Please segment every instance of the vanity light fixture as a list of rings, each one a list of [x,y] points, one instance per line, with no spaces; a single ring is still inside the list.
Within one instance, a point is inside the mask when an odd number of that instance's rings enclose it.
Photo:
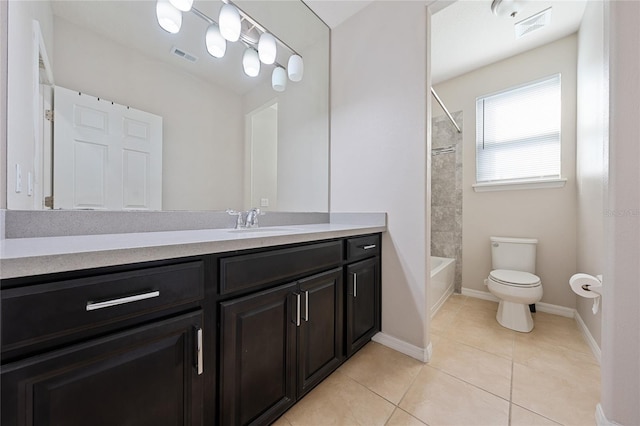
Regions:
[[[182,15],[181,11],[175,8],[169,0],[158,0],[156,6],[156,14],[159,25],[166,31],[173,34],[178,33],[182,24]]]
[[[275,62],[277,53],[277,47],[275,37],[269,33],[265,32],[259,37],[258,47],[258,51],[259,57],[261,62],[265,64],[272,64]]]
[[[244,53],[242,62],[244,71],[246,75],[250,77],[254,77],[258,76],[260,69],[260,62],[258,54],[256,50],[251,47],[247,47]]]
[[[169,0],[172,5],[177,9],[183,12],[187,12],[191,10],[193,4],[193,0]]]
[[[298,82],[302,80],[304,69],[303,58],[296,54],[290,56],[288,63],[288,67],[287,67],[289,79],[294,82]]]
[[[245,45],[246,49],[243,55],[243,70],[248,76],[253,77],[259,75],[261,62],[266,65],[274,65],[272,76],[272,86],[274,90],[280,92],[285,90],[287,77],[294,82],[302,81],[304,70],[303,58],[294,50],[270,32],[229,0],[224,0],[217,21],[211,18],[193,6],[193,0],[157,0],[156,7],[156,16],[159,24],[165,31],[174,34],[179,32],[182,24],[182,12],[191,12],[208,23],[205,35],[205,45],[210,55],[217,58],[221,58],[225,55],[227,41],[234,42],[239,41]],[[277,62],[278,45],[291,52],[286,68]]]
[[[231,4],[225,3],[220,10],[219,17],[220,32],[225,39],[231,42],[235,42],[239,40],[241,32],[241,18],[238,9]]]
[[[276,66],[273,71],[272,76],[272,87],[275,91],[279,92],[283,92],[286,88],[287,78],[287,73],[284,68],[280,67],[281,66]]]
[[[213,56],[217,58],[221,58],[225,55],[226,51],[226,40],[222,36],[219,28],[217,24],[211,23],[207,29],[205,39],[207,51]]]

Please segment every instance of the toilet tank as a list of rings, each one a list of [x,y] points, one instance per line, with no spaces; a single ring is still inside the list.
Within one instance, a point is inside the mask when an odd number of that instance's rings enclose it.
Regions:
[[[492,269],[504,269],[528,272],[535,275],[536,251],[537,239],[523,238],[490,237],[491,243],[492,265]]]

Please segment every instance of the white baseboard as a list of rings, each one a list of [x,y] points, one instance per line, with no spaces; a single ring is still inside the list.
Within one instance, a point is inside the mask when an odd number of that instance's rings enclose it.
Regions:
[[[482,291],[465,288],[463,287],[461,290],[461,294],[467,296],[490,301],[499,302],[499,299],[495,296],[489,292]]]
[[[584,322],[576,310],[571,308],[546,303],[538,302],[536,305],[536,310],[542,312],[561,316],[569,318],[574,318],[582,332],[592,352],[599,363],[601,359],[601,350]],[[492,301],[499,302],[499,299],[489,292],[480,291],[471,289],[462,288],[461,294],[471,297]]]
[[[435,315],[448,299],[454,292],[454,286],[452,282],[452,285],[448,287],[437,302],[432,306],[430,315],[432,319]]]
[[[600,403],[598,403],[596,409],[595,415],[596,419],[596,425],[599,426],[620,426],[620,424],[612,421],[608,420],[605,415],[602,407]]]
[[[601,350],[597,343],[590,332],[586,324],[583,320],[577,310],[575,312],[575,319],[584,336],[587,343],[592,351],[593,354],[600,365],[601,362]]]
[[[423,362],[429,362],[432,352],[432,346],[430,342],[427,348],[421,348],[394,337],[384,333],[380,332],[373,336],[372,340],[383,345]]]

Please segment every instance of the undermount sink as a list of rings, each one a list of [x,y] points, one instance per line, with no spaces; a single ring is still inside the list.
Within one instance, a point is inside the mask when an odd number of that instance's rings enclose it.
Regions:
[[[233,233],[241,234],[260,233],[285,234],[298,232],[301,229],[297,228],[277,227],[266,227],[262,228],[249,228],[231,229],[226,232]]]

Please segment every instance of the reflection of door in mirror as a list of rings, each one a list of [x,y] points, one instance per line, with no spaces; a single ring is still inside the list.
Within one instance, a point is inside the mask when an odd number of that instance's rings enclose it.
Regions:
[[[246,144],[246,159],[247,163],[245,179],[249,186],[245,191],[245,209],[259,207],[264,210],[277,210],[277,185],[278,131],[278,103],[273,101],[248,113],[246,117],[246,127],[247,131]]]
[[[54,129],[54,209],[73,209],[148,210],[160,210],[162,191],[162,117],[82,93],[55,86],[55,107],[56,121]]]

